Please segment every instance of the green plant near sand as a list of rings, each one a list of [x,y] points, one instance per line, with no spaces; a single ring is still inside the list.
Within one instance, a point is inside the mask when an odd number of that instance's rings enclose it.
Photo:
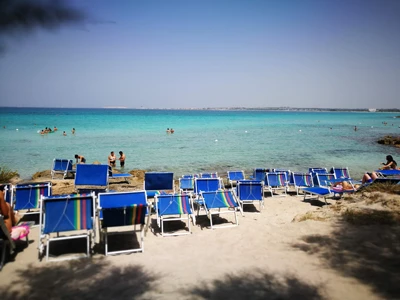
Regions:
[[[400,196],[400,185],[396,184],[386,183],[376,183],[369,186],[367,186],[361,191],[366,192],[382,192],[392,194],[399,194]]]
[[[2,183],[6,183],[11,179],[16,176],[20,176],[19,175],[17,171],[13,171],[11,170],[7,167],[2,166],[1,168],[0,166],[0,182]]]

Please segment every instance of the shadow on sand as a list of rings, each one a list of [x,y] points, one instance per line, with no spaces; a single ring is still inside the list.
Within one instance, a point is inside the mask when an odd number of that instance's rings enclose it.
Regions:
[[[376,225],[360,225],[356,226],[343,222],[338,222],[335,226],[333,233],[328,236],[322,235],[305,235],[300,242],[292,246],[314,256],[318,256],[323,261],[330,267],[347,276],[353,277],[370,286],[376,293],[385,298],[396,299],[400,298],[400,226]]]
[[[21,288],[17,291],[13,290],[12,287],[0,288],[1,300],[22,299],[108,299],[134,299],[142,295],[148,290],[157,277],[140,266],[131,266],[121,267],[111,266],[105,259],[83,259],[58,263],[50,263],[45,266],[41,267],[30,265],[23,269],[17,271],[18,279],[12,284]]]
[[[184,293],[193,295],[197,299],[228,299],[232,300],[241,299],[263,300],[274,299],[324,299],[318,288],[301,281],[294,276],[290,275],[283,276],[273,275],[261,270],[253,270],[250,272],[244,272],[239,275],[233,275],[227,274],[221,279],[216,279],[210,282],[203,282],[185,291]]]

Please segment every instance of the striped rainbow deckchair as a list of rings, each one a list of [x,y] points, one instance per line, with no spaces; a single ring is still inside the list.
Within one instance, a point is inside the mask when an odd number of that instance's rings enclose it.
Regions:
[[[156,205],[157,223],[161,230],[161,236],[176,235],[182,235],[191,234],[191,230],[190,219],[191,217],[194,226],[196,222],[193,212],[193,204],[190,200],[190,196],[187,194],[175,194],[171,195],[156,195],[155,200]],[[188,230],[187,232],[177,231],[170,233],[164,233],[164,222],[168,221],[186,221]]]
[[[283,192],[282,196],[283,195],[287,195],[288,183],[287,176],[286,172],[267,172],[265,178],[265,182],[264,186],[266,190],[270,192],[272,197],[274,196],[274,192],[277,190],[282,190]]]
[[[46,248],[46,261],[49,261],[50,251],[50,242],[82,238],[85,238],[87,242],[86,246],[86,254],[73,257],[59,258],[51,259],[54,260],[62,260],[74,258],[86,257],[90,257],[90,247],[91,237],[95,235],[95,224],[94,220],[95,216],[95,195],[93,191],[92,193],[78,193],[74,194],[51,196],[48,197],[42,196],[41,200],[40,219],[39,252],[40,258],[43,254],[45,246]]]
[[[125,253],[140,252],[144,252],[144,234],[146,219],[147,216],[147,228],[150,220],[149,206],[147,199],[146,191],[121,192],[101,193],[97,194],[99,203],[98,209],[101,223],[100,230],[104,235],[105,251],[105,255],[111,255]],[[126,229],[133,230],[133,239],[135,239],[137,228],[139,225],[140,237],[139,247],[134,246],[128,249],[121,250],[109,251],[109,241],[108,236],[112,234],[122,234],[122,227],[126,227]],[[110,232],[109,228],[119,227],[116,231]]]
[[[19,184],[12,186],[12,205],[17,212],[18,210],[21,215],[39,214],[40,202],[41,197],[46,197],[51,196],[51,182],[43,182],[39,183],[31,183]]]
[[[205,192],[201,192],[201,197],[204,201],[204,205],[207,216],[210,222],[211,229],[238,226],[237,210],[241,211],[235,194],[230,190],[217,190],[219,191]],[[226,213],[230,213],[234,214],[235,221],[227,225],[223,225],[215,226],[213,223],[213,215],[228,214]]]
[[[297,196],[301,195],[299,193],[300,190],[301,192],[302,188],[309,188],[314,186],[312,174],[310,173],[293,172],[292,174],[293,176],[294,184],[297,195]]]

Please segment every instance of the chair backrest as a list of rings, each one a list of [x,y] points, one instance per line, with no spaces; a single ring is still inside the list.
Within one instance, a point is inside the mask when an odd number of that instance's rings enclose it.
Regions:
[[[15,210],[24,210],[37,209],[39,208],[40,198],[43,196],[51,196],[51,182],[44,182],[42,183],[34,183],[18,184],[12,187],[12,195],[13,200],[12,204]]]
[[[77,164],[76,168],[75,185],[76,188],[80,186],[90,186],[103,187],[108,188],[109,178],[108,165],[84,164]]]
[[[133,191],[131,192],[121,192],[99,193],[98,196],[99,205],[98,209],[101,211],[102,227],[106,227],[125,226],[137,224],[145,224],[145,217],[148,213],[148,207],[146,191]]]
[[[294,172],[292,172],[288,169],[275,168],[274,170],[273,168],[273,172],[280,172],[280,173],[282,172],[286,173],[286,177],[289,184],[294,184],[293,173]]]
[[[194,189],[194,183],[195,179],[193,178],[179,178],[179,189],[182,191],[193,191]]]
[[[239,200],[263,200],[264,196],[264,185],[263,181],[245,180],[240,180],[242,181],[238,181],[238,183],[236,187],[237,197],[238,195]]]
[[[277,187],[287,186],[287,174],[284,172],[267,172],[265,176],[265,184],[266,186]]]
[[[259,180],[264,181],[265,179],[266,172],[270,170],[269,169],[261,168],[257,168],[253,169],[253,180]]]
[[[220,178],[195,178],[194,191],[195,194],[200,194],[200,192],[205,192],[216,191],[222,188],[222,182]]]
[[[147,172],[145,173],[144,182],[144,190],[148,191],[163,190],[173,190],[174,192],[174,186],[173,173],[171,172]]]
[[[157,195],[155,196],[158,213],[160,215],[187,214],[192,214],[189,198],[189,195],[183,194],[173,194],[169,195]]]
[[[245,178],[244,171],[242,170],[238,170],[236,171],[229,171],[227,172],[228,180],[232,182],[233,181],[237,181],[246,179]]]
[[[334,180],[335,179],[335,175],[331,173],[319,173],[315,174],[317,181],[317,185],[321,187],[329,187],[330,185],[330,181]]]
[[[205,192],[201,192],[201,195],[204,201],[205,205],[208,209],[213,208],[231,208],[238,207],[238,205],[235,194],[230,190],[219,190],[217,191]]]
[[[306,173],[296,172],[291,173],[293,174],[294,183],[295,187],[312,187],[314,186],[312,177],[311,173]]]
[[[218,178],[218,173],[216,172],[208,172],[206,173],[201,173],[200,176],[202,178]]]
[[[92,230],[94,226],[95,208],[95,193],[85,193],[83,194],[74,194],[54,196],[46,197],[42,196],[41,207],[42,207],[40,220],[43,220],[43,225],[42,230],[44,234],[47,234],[55,232],[59,232],[83,230]]]
[[[0,183],[0,186],[3,186],[4,188],[4,198],[6,202],[11,204],[13,202],[12,199],[13,194],[12,191],[12,184],[10,183]]]
[[[199,178],[199,175],[197,174],[186,174],[182,175],[182,178]]]
[[[308,172],[313,174],[322,173],[328,173],[327,168],[320,167],[316,167],[314,168],[310,168],[309,167]]]
[[[350,175],[349,171],[347,167],[340,168],[332,167],[331,169],[331,173],[335,174],[335,176],[337,179],[342,178],[351,178]]]
[[[73,165],[73,161],[68,159],[64,159],[56,158],[53,160],[53,164],[52,171],[60,171],[64,172],[70,170],[72,170]]]

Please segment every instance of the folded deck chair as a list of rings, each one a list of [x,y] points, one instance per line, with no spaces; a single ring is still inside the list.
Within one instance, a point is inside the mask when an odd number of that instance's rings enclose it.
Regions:
[[[53,180],[56,174],[62,174],[64,179],[67,177],[68,173],[75,173],[75,170],[73,170],[73,161],[68,159],[66,159],[54,158],[52,167],[51,172],[51,176]]]
[[[42,196],[51,196],[52,191],[51,186],[52,188],[51,182],[42,182],[40,183],[33,183],[17,184],[12,187],[12,195],[13,200],[12,205],[15,211],[19,211],[19,214],[23,215],[40,214],[40,200]]]
[[[200,173],[200,177],[203,178],[218,178],[218,173],[216,172],[207,172],[205,173]]]
[[[146,172],[144,178],[144,189],[146,192],[148,198],[153,198],[157,194],[164,194],[168,192],[175,193],[174,181],[172,172]]]
[[[75,190],[79,192],[88,192],[92,191],[101,192],[108,191],[109,183],[108,169],[108,165],[84,164],[77,164],[76,169],[76,173],[74,185],[75,185]]]
[[[193,214],[194,210],[188,194],[175,194],[171,195],[156,195],[155,198],[156,205],[157,223],[161,230],[162,236],[175,235],[182,235],[191,234],[190,218],[192,218],[193,223],[195,226],[195,218]],[[164,222],[168,221],[186,221],[188,230],[187,232],[178,231],[170,233],[164,233]]]
[[[237,210],[240,210],[240,205],[239,207],[238,201],[234,193],[230,190],[217,190],[219,191],[207,192],[201,192],[201,196],[204,202],[204,205],[207,216],[209,218],[211,229],[218,228],[232,227],[238,225]],[[226,213],[230,213],[234,214],[235,221],[230,224],[226,225],[219,225],[217,226],[213,225],[213,220],[212,216],[215,215],[228,214]]]
[[[91,239],[95,234],[95,192],[90,193],[74,194],[41,197],[40,221],[39,250],[39,256],[41,258],[46,247],[46,261],[49,261],[50,247],[50,243],[56,241],[86,238],[86,254],[76,256],[51,259],[52,261],[86,257],[90,256]]]
[[[125,182],[129,183],[128,177],[129,178],[133,176],[129,173],[113,173],[112,168],[111,166],[108,166],[108,173],[109,179],[119,179],[124,178],[125,180]]]
[[[254,204],[254,202],[259,202],[259,212],[264,206],[264,181],[243,180],[239,180],[237,184],[236,189],[237,198],[242,209],[240,210],[244,211],[244,205],[250,204]]]
[[[29,244],[29,239],[28,237],[29,229],[26,234],[20,236],[13,239],[10,234],[5,224],[3,215],[0,215],[0,248],[1,252],[0,265],[0,271],[1,271],[4,265],[7,252],[10,254],[13,254],[16,248],[16,242],[25,239],[26,246],[30,245]],[[18,227],[19,226],[14,226],[13,229]],[[8,247],[8,252],[7,250]]]
[[[330,173],[317,173],[316,172],[315,177],[317,184],[313,187],[309,187],[301,188],[304,194],[304,199],[305,201],[309,195],[309,199],[315,197],[320,198],[318,197],[323,197],[326,204],[327,204],[327,202],[326,198],[333,195],[331,189],[330,191],[331,182],[335,180],[335,175]]]
[[[295,189],[297,194],[297,196],[299,196],[299,192],[304,188],[309,188],[314,187],[313,179],[311,173],[309,173],[293,172],[292,174],[294,182]]]
[[[99,193],[98,196],[99,205],[98,210],[101,211],[101,225],[100,230],[104,235],[105,251],[105,255],[111,255],[125,253],[140,252],[144,252],[144,241],[145,221],[147,216],[147,226],[148,228],[150,218],[149,207],[147,200],[146,191],[133,191],[131,192],[123,192]],[[137,226],[139,226],[140,238],[139,247],[135,247],[128,249],[113,251],[109,251],[108,240],[108,236],[112,234],[121,234],[121,227],[126,227],[126,229],[133,229],[133,233],[137,231]],[[117,226],[119,231],[110,232],[109,229]],[[134,234],[132,234],[131,238],[134,238]]]
[[[188,178],[184,177],[186,178],[179,178],[179,189],[181,193],[187,193],[192,194],[194,190],[194,183],[195,179],[193,178]]]
[[[272,197],[274,196],[274,192],[277,190],[281,190],[284,192],[283,196],[287,195],[288,183],[287,176],[285,172],[267,172],[265,176],[264,187],[266,190],[270,192]]]
[[[228,171],[227,174],[228,181],[232,189],[236,185],[239,180],[244,180],[245,178],[244,171],[242,170],[239,170],[235,171]]]

